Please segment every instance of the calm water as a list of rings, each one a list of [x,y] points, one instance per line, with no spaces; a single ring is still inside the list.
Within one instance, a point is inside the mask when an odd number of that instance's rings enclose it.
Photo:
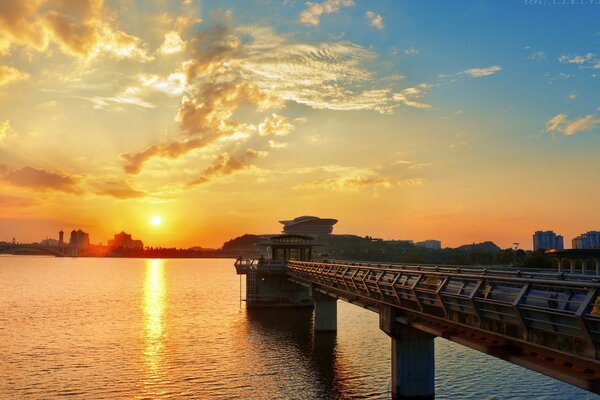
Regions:
[[[58,258],[2,256],[0,260],[0,399],[57,399],[66,396],[73,399],[304,399],[389,398],[390,340],[378,328],[377,314],[338,301],[338,334],[312,334],[310,312],[285,310],[277,313],[248,313],[239,298],[240,283],[230,260],[166,260]],[[436,392],[439,399],[600,399],[587,392],[441,339],[436,339]]]

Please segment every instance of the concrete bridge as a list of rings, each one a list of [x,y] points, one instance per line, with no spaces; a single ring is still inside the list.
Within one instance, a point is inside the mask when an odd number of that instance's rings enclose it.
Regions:
[[[392,361],[392,398],[397,399],[434,399],[434,337],[440,337],[497,357],[596,393],[600,392],[600,276],[549,272],[495,271],[491,270],[436,266],[281,260],[239,260],[235,263],[238,274],[247,274],[246,299],[249,307],[270,306],[314,306],[314,326],[317,331],[336,330],[336,303],[338,299],[360,306],[379,314],[380,328],[391,337]]]
[[[5,244],[0,244],[0,254],[19,254],[25,252],[32,252],[39,254],[52,255],[58,257],[73,256],[77,256],[77,249],[67,246],[46,246],[39,244],[28,244],[9,243]]]

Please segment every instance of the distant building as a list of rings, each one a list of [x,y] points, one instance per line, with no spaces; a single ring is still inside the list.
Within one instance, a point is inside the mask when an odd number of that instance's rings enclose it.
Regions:
[[[59,242],[61,245],[64,244],[64,233],[61,229],[59,232]]]
[[[600,249],[600,232],[596,231],[590,231],[572,239],[572,249]]]
[[[564,243],[563,236],[557,235],[552,231],[536,231],[533,235],[533,247],[534,251],[543,250],[564,250]]]
[[[116,248],[133,249],[142,250],[144,246],[142,240],[133,240],[131,234],[128,234],[123,231],[114,235],[113,239],[108,241],[108,248]]]
[[[85,232],[80,229],[76,230],[78,231],[73,230],[70,235],[69,246],[74,248],[83,249],[88,248],[90,244],[89,234]]]
[[[441,241],[437,240],[427,240],[423,241],[414,243],[415,246],[423,247],[431,249],[441,249]]]
[[[284,225],[282,232],[286,234],[294,234],[316,236],[324,236],[332,234],[333,226],[339,221],[335,219],[326,219],[313,216],[302,216],[289,220],[278,221]]]

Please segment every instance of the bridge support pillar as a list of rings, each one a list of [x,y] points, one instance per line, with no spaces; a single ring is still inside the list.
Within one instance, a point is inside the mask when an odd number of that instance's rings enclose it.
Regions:
[[[314,328],[316,332],[337,331],[337,298],[333,297],[311,290],[314,301]]]
[[[380,311],[380,328],[391,337],[392,385],[392,400],[407,399],[435,399],[435,381],[434,336],[400,323],[396,321],[396,309],[385,305]]]

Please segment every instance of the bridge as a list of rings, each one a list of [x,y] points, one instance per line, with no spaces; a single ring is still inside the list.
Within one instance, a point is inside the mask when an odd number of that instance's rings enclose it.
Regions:
[[[72,256],[77,256],[77,249],[67,246],[48,246],[32,243],[27,244],[13,243],[6,243],[4,244],[0,244],[0,254],[11,254],[27,252],[33,252],[37,254],[53,255],[57,257]]]
[[[292,260],[237,260],[236,271],[247,276],[246,299],[248,306],[314,306],[314,326],[317,331],[336,330],[336,303],[338,299],[357,305],[379,314],[380,328],[391,337],[392,361],[392,398],[397,399],[434,399],[434,337],[440,337],[502,359],[596,393],[600,393],[600,275],[585,275],[560,272],[525,272],[419,265],[300,261]]]

